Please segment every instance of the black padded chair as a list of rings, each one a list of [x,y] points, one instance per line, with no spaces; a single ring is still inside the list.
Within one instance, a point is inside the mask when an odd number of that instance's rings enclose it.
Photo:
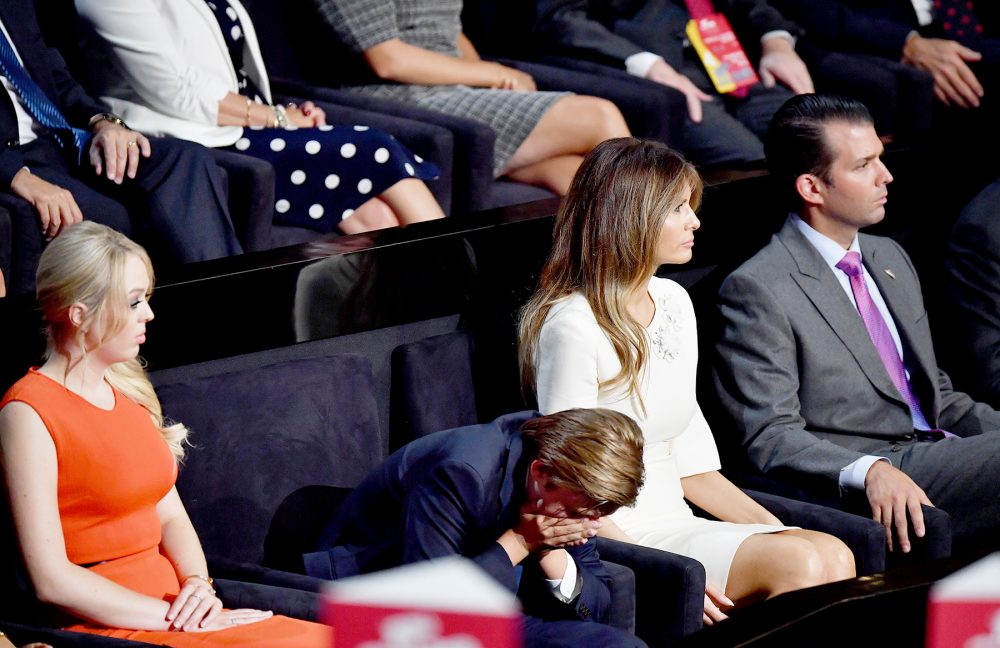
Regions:
[[[319,580],[264,568],[265,540],[280,505],[291,495],[316,486],[353,487],[381,460],[383,444],[380,435],[370,361],[360,356],[346,354],[309,358],[234,369],[232,359],[173,369],[151,375],[167,416],[190,426],[192,447],[180,472],[177,487],[199,536],[213,572],[237,575],[269,584],[319,588]]]

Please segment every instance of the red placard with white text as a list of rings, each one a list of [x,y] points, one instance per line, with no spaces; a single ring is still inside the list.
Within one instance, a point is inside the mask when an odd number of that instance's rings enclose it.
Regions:
[[[406,566],[331,583],[324,593],[320,620],[334,628],[336,648],[522,648],[520,607],[514,596],[472,562],[460,557],[450,557]]]
[[[718,12],[688,21],[686,32],[687,36],[702,62],[717,91],[722,94],[730,93],[756,84],[759,80],[747,56],[725,16]]]
[[[931,587],[929,594],[926,641],[927,648],[997,648],[1000,644],[1000,553],[995,553],[972,564],[943,579]]]

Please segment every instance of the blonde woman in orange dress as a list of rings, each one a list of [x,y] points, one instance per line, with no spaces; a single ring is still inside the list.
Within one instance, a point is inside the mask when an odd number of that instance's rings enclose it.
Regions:
[[[118,232],[88,221],[72,228],[50,244],[40,259],[36,294],[49,330],[47,360],[15,384],[0,403],[0,462],[10,498],[13,521],[26,569],[38,601],[71,616],[66,629],[177,647],[233,645],[315,647],[331,645],[331,629],[318,624],[275,616],[270,611],[224,608],[213,587],[199,540],[174,486],[187,432],[182,424],[165,425],[158,400],[137,356],[153,314],[147,301],[152,287],[153,271],[145,251]]]

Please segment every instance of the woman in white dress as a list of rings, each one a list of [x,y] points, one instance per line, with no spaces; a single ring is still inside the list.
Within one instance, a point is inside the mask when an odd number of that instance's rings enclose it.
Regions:
[[[521,314],[519,360],[525,389],[535,391],[541,412],[549,413],[577,407],[605,407],[626,413],[638,422],[645,436],[646,483],[634,508],[620,510],[602,526],[599,534],[692,557],[704,564],[707,576],[705,623],[726,619],[723,609],[787,591],[855,576],[853,554],[839,539],[822,533],[783,526],[775,516],[748,497],[719,472],[720,462],[714,439],[696,400],[697,332],[692,302],[680,284],[653,276],[660,264],[689,262],[699,221],[693,212],[700,200],[702,185],[696,170],[677,153],[658,143],[626,138],[606,141],[591,152],[575,177],[556,219],[553,247],[540,278],[540,286]],[[695,517],[685,499],[720,520]]]

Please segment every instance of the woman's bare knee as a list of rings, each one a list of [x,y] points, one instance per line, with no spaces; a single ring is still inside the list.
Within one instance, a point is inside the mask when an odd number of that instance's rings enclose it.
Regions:
[[[826,563],[826,582],[832,582],[856,577],[856,566],[853,552],[842,540],[832,536],[824,535],[824,542],[818,548]]]
[[[596,144],[609,139],[621,137],[627,137],[631,135],[630,131],[620,110],[613,102],[605,99],[593,97],[588,97],[594,105],[598,122],[597,127],[600,134]]]
[[[784,534],[802,539],[812,544],[823,560],[826,574],[825,582],[831,582],[855,577],[856,573],[854,557],[853,553],[847,545],[837,537],[817,531],[800,529],[789,531]]]
[[[620,111],[614,103],[602,98],[590,96],[571,96],[561,100],[553,108],[558,108],[567,113],[564,120],[576,123],[576,127],[571,129],[570,134],[578,138],[583,132],[588,135],[587,151],[581,151],[585,153],[598,144],[608,139],[630,136],[630,132]]]
[[[388,204],[376,197],[364,203],[340,223],[340,230],[345,234],[352,234],[399,226],[399,220]]]

